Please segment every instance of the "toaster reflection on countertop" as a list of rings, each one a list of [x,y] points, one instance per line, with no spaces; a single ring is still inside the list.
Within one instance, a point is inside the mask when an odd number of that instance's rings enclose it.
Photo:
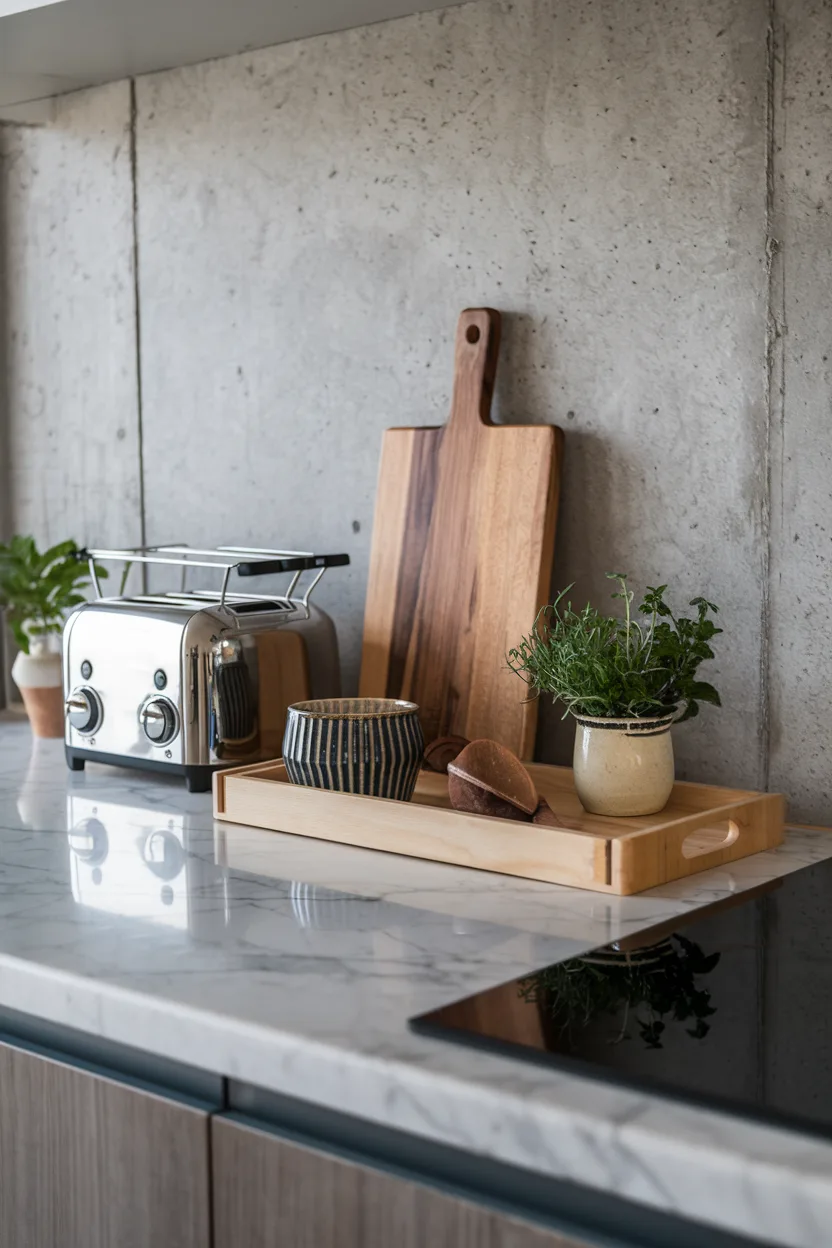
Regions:
[[[128,806],[75,795],[67,795],[67,837],[70,849],[72,894],[77,904],[119,915],[139,917],[177,928],[189,927],[188,884],[188,857],[185,845],[185,815]]]

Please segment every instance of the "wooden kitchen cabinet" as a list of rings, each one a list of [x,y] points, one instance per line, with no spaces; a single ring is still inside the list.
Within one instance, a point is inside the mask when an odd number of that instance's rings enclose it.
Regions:
[[[429,1186],[300,1145],[260,1129],[218,1115],[212,1121],[214,1248],[591,1248],[587,1242],[538,1227]]]
[[[0,1041],[0,1244],[7,1248],[206,1248],[210,1246],[209,1149],[209,1110],[33,1051]]]

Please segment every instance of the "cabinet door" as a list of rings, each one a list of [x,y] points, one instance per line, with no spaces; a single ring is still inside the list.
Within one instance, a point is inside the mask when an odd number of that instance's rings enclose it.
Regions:
[[[209,1147],[209,1117],[206,1111],[27,1050],[0,1042],[0,1245],[18,1248],[210,1248]]]
[[[479,1206],[441,1191],[283,1140],[274,1135],[220,1116],[212,1119],[212,1145],[215,1248],[590,1248],[586,1243]]]

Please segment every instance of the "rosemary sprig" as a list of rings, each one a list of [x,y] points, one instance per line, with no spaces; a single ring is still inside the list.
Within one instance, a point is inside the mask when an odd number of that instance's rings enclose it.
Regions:
[[[648,587],[638,609],[640,620],[633,613],[634,592],[627,587],[627,574],[607,573],[620,587],[611,597],[625,602],[625,618],[604,614],[589,604],[577,611],[567,597],[572,585],[563,590],[552,605],[541,610],[529,635],[507,654],[508,665],[537,693],[549,693],[570,712],[601,717],[641,718],[666,714],[684,708],[679,720],[689,719],[698,714],[700,702],[720,705],[720,697],[713,685],[696,678],[700,664],[715,657],[710,643],[721,631],[711,617],[719,608],[703,597],[694,598],[689,605],[697,609],[694,617],[676,616],[665,600],[666,586]]]

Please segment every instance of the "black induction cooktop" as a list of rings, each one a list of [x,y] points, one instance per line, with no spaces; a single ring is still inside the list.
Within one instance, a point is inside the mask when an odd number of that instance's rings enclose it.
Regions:
[[[697,912],[692,918],[664,924],[416,1018],[411,1025],[420,1032],[475,1045],[585,1075],[789,1125],[832,1140],[832,858]]]

